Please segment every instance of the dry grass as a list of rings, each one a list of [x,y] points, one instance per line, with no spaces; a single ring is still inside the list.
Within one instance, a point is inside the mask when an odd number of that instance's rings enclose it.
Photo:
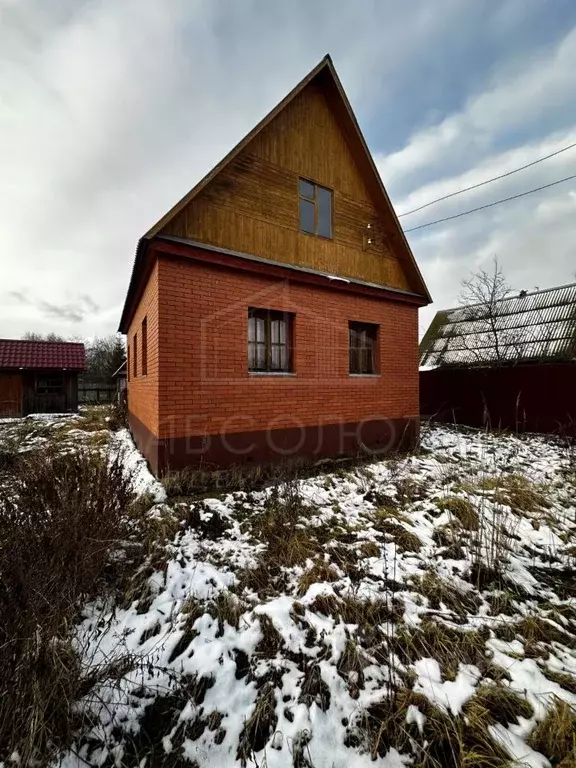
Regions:
[[[266,658],[274,658],[278,652],[283,646],[283,641],[271,618],[266,614],[260,613],[258,616],[262,636],[255,650],[256,655]]]
[[[254,467],[246,468],[234,467],[226,470],[188,468],[181,470],[171,470],[162,478],[162,482],[169,498],[188,497],[201,497],[208,493],[212,495],[241,490],[249,491],[259,489],[263,487],[269,475],[263,467]]]
[[[83,678],[75,654],[71,649],[68,628],[73,620],[79,602],[120,589],[127,570],[133,565],[127,557],[112,566],[110,555],[123,549],[127,540],[137,541],[137,526],[128,520],[125,511],[133,498],[130,483],[124,476],[120,458],[111,460],[87,451],[77,451],[60,455],[45,451],[22,457],[8,487],[0,486],[0,571],[2,578],[0,599],[0,760],[17,750],[23,765],[31,765],[40,753],[45,759],[60,745],[68,742],[75,722],[73,715],[74,700],[90,689],[91,682]]]
[[[469,531],[476,531],[479,527],[479,514],[470,501],[460,496],[449,496],[436,502],[439,509],[449,513],[461,524],[463,528]]]
[[[298,595],[303,596],[313,584],[325,582],[333,582],[339,580],[339,574],[333,566],[323,560],[318,560],[308,569],[303,573],[298,582]]]
[[[442,556],[447,559],[455,559],[459,560],[464,559],[465,553],[462,545],[465,540],[462,529],[458,521],[453,521],[435,529],[433,535],[433,539],[436,544],[443,548]]]
[[[566,767],[576,764],[576,710],[561,699],[555,697],[553,703],[545,719],[538,724],[532,733],[528,742],[531,747],[544,755],[555,765]]]
[[[379,545],[375,542],[371,541],[365,541],[360,545],[359,550],[360,554],[364,557],[369,558],[378,558],[381,553],[381,549]]]
[[[244,768],[252,758],[254,754],[264,749],[269,739],[274,733],[278,720],[275,710],[276,704],[274,685],[269,682],[264,684],[260,690],[252,713],[246,721],[239,738],[239,744],[236,757]]]
[[[486,478],[481,483],[481,487],[485,490],[494,490],[494,502],[508,505],[512,510],[518,513],[533,513],[550,507],[550,503],[547,497],[545,486],[535,484],[523,475],[510,474],[492,478]]]
[[[517,722],[520,717],[528,719],[533,716],[533,709],[529,702],[522,696],[508,687],[494,684],[483,684],[478,687],[474,695],[465,705],[464,712],[473,722],[481,721],[488,724],[492,724],[498,722],[504,725]]]
[[[383,596],[368,600],[359,599],[353,595],[346,595],[339,599],[337,610],[333,615],[339,616],[345,624],[356,624],[362,632],[393,622],[398,621],[402,618],[405,608],[402,602],[394,598]]]
[[[477,595],[457,589],[454,585],[443,580],[434,571],[427,571],[421,578],[414,577],[410,584],[427,599],[431,609],[438,610],[443,606],[463,618],[468,614],[476,611],[481,601]]]
[[[110,429],[109,425],[112,414],[111,406],[103,405],[101,406],[90,406],[82,408],[79,417],[69,422],[64,428],[68,430],[77,429],[87,432],[96,432]]]
[[[217,637],[224,635],[224,625],[227,624],[231,627],[238,629],[242,615],[246,612],[248,606],[234,594],[228,590],[223,590],[213,599],[204,605],[204,611],[212,616],[218,623],[218,628]]]
[[[421,658],[432,657],[438,661],[444,679],[454,680],[458,672],[460,663],[475,665],[485,676],[499,674],[498,669],[492,665],[485,643],[491,637],[488,628],[482,628],[476,631],[457,630],[438,621],[427,619],[417,628],[411,631],[401,625],[392,642],[393,649],[403,663],[410,664]]]
[[[258,541],[266,544],[265,558],[276,568],[287,567],[304,564],[308,558],[313,558],[318,552],[318,545],[307,525],[307,518],[314,512],[303,503],[299,495],[298,483],[288,483],[273,488],[264,508],[261,512],[254,512],[245,522],[253,537]]]
[[[302,682],[299,698],[299,702],[303,703],[310,708],[314,702],[322,711],[327,711],[330,706],[331,698],[330,689],[322,677],[319,664],[315,662],[311,662],[306,668]]]
[[[346,642],[345,648],[338,661],[337,666],[337,672],[348,684],[348,690],[351,698],[356,699],[359,697],[360,691],[364,686],[364,670],[370,663],[366,657],[361,647],[350,638]]]
[[[356,734],[352,733],[349,737],[350,746],[366,746],[374,759],[385,756],[392,746],[402,753],[411,753],[414,757],[412,765],[422,768],[508,768],[510,760],[507,754],[490,736],[487,723],[480,719],[474,722],[449,715],[433,706],[425,697],[405,688],[400,688],[392,695],[373,705],[362,714],[357,724]],[[414,722],[407,723],[409,708],[417,708],[425,717],[422,732]]]
[[[513,616],[517,614],[518,612],[516,605],[517,596],[508,591],[497,591],[488,596],[489,608],[489,615],[494,616],[503,615]]]
[[[396,509],[389,507],[381,507],[370,513],[368,517],[377,531],[392,538],[398,548],[402,552],[419,552],[421,548],[422,543],[417,535],[406,528],[403,524],[409,524],[408,518]]]
[[[504,624],[495,628],[495,633],[499,638],[509,642],[519,636],[528,644],[543,644],[547,645],[553,642],[557,642],[571,648],[576,647],[576,640],[573,635],[556,626],[543,617],[536,615],[531,615],[525,617],[519,621]]]
[[[569,692],[576,695],[576,675],[566,672],[560,672],[549,667],[543,667],[542,670],[543,674],[551,681],[556,683]]]

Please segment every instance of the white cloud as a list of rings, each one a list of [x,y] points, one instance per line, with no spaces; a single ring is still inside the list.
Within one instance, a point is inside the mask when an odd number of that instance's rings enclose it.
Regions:
[[[456,43],[455,31],[475,32],[471,19],[482,18],[487,35],[510,34],[527,7],[526,0],[508,0],[492,11],[478,11],[458,0],[414,0],[409,10],[394,0],[325,4],[303,0],[285,4],[246,0],[241,4],[212,0],[101,0],[86,2],[75,0],[0,0],[0,336],[18,335],[29,330],[91,335],[116,330],[138,238],[248,131],[326,52],[331,52],[355,108],[375,122],[385,138],[392,108],[400,113],[403,82]],[[576,34],[573,30],[556,46],[532,60],[527,56],[495,63],[490,76],[484,74],[484,90],[436,126],[409,136],[404,149],[380,160],[384,178],[401,208],[531,158],[570,137],[565,104],[572,104],[572,74],[576,60]],[[411,236],[415,252],[438,303],[453,302],[461,273],[495,249],[508,251],[513,271],[534,280],[547,267],[551,282],[566,266],[570,203],[565,189],[527,206],[510,207]],[[503,135],[529,124],[535,133],[532,139],[511,141],[507,153],[495,149]],[[544,249],[545,231],[549,229],[552,257],[540,261],[536,247]],[[452,203],[422,213],[456,210]],[[552,163],[534,178],[556,170]],[[550,124],[535,128],[544,115]],[[471,202],[485,199],[482,194],[467,198]]]
[[[570,30],[556,48],[522,62],[521,68],[502,78],[496,74],[484,90],[470,98],[461,112],[450,115],[438,124],[420,131],[413,135],[402,149],[385,157],[377,158],[384,182],[394,188],[426,169],[434,168],[437,174],[464,166],[494,150],[500,137],[520,128],[525,130],[535,123],[540,123],[552,112],[566,109],[570,122],[574,121],[573,103],[574,89],[573,73],[576,69],[576,28]]]
[[[399,213],[411,210],[445,195],[508,172],[576,142],[576,115],[573,109],[573,72],[576,68],[576,29],[572,29],[556,47],[495,83],[489,83],[484,91],[469,99],[464,109],[446,118],[439,124],[411,136],[403,149],[388,156],[376,158],[383,179],[390,189],[404,193],[391,196]],[[519,290],[551,286],[576,281],[576,261],[573,243],[576,208],[576,180],[460,218],[409,233],[409,238],[434,300],[434,305],[421,311],[420,332],[424,333],[436,310],[458,304],[461,280],[496,256],[501,262],[511,284]],[[403,228],[409,229],[551,183],[576,173],[576,147],[521,172],[462,194],[401,218]],[[535,137],[528,129],[544,117],[548,124],[538,125]],[[519,127],[525,128],[528,139],[518,139]]]

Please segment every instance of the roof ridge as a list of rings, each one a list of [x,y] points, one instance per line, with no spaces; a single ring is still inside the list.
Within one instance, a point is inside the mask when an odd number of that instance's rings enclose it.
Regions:
[[[576,287],[576,282],[572,282],[552,287],[530,291],[526,291],[523,295],[519,295],[522,293],[522,289],[516,293],[497,300],[497,303],[538,295],[545,293],[549,293],[553,291]],[[463,304],[438,310],[436,312],[451,312],[463,309],[487,305],[488,302],[477,302],[470,304]]]

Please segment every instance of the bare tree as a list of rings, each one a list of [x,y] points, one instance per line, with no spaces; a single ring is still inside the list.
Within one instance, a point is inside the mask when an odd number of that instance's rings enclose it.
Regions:
[[[471,347],[470,351],[475,352],[480,356],[489,349],[494,358],[495,364],[502,364],[507,358],[507,347],[511,340],[503,338],[504,334],[499,319],[502,314],[502,302],[512,294],[512,289],[506,279],[498,259],[494,257],[491,271],[481,269],[462,281],[462,287],[460,297],[460,302],[466,309],[467,319],[477,327],[477,332],[471,335],[469,340],[463,337],[464,343],[469,342]]]
[[[546,357],[549,353],[554,337],[554,329],[526,291],[514,292],[508,283],[498,259],[494,257],[491,271],[480,269],[462,282],[460,301],[463,306],[459,311],[458,322],[451,332],[452,344],[462,351],[469,360],[494,366],[519,363],[523,360]]]
[[[30,341],[40,341],[59,342],[63,342],[69,340],[64,337],[52,332],[45,334],[34,332],[28,331],[23,334],[22,339]]]

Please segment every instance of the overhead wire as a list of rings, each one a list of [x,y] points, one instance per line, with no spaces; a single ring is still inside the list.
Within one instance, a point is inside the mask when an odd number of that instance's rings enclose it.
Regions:
[[[569,150],[576,147],[576,142],[522,166],[507,172],[470,186],[445,195],[430,201],[420,206],[405,212],[397,215],[400,218],[415,213],[437,203],[464,193],[510,176]]]
[[[505,198],[452,215],[410,228],[402,230],[406,233],[412,232],[444,222],[459,218],[473,213],[482,210],[510,201],[517,199],[554,186],[576,178],[576,174],[564,178],[512,196]]]

